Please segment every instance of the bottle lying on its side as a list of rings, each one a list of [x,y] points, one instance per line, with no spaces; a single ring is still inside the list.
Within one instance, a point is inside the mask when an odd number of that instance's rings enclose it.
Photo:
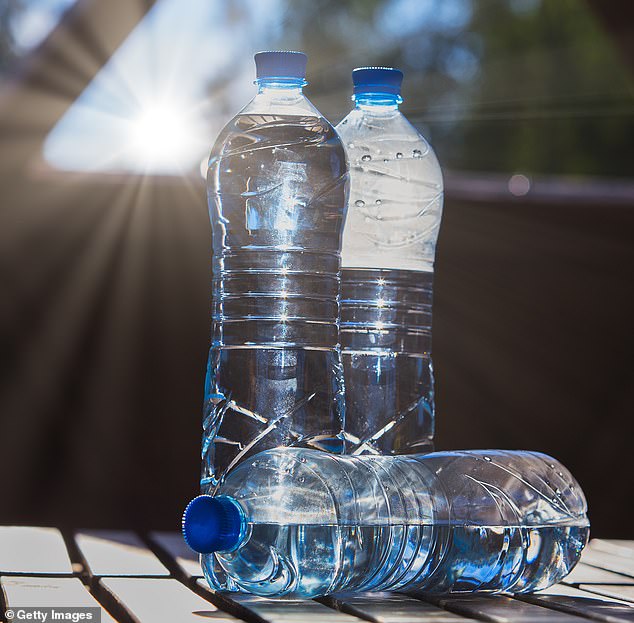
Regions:
[[[202,495],[189,503],[183,518],[183,534],[191,548],[201,553],[204,575],[213,580],[215,569],[222,568],[230,588],[263,596],[310,598],[341,591],[416,590],[438,593],[475,591],[524,593],[543,589],[561,580],[575,566],[588,539],[589,528],[583,491],[565,467],[550,457],[536,452],[490,450],[440,452],[416,456],[337,456],[310,449],[280,448],[258,453],[229,473],[216,497]]]

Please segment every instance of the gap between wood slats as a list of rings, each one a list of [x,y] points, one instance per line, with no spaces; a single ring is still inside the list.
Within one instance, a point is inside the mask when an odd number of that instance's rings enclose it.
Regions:
[[[357,616],[373,623],[401,623],[405,620],[409,623],[468,623],[471,619],[467,618],[460,614],[454,613],[422,600],[399,593],[359,593],[361,594],[339,595],[329,596],[316,600],[342,611]]]
[[[568,586],[557,585],[548,589],[532,594],[520,595],[516,596],[518,600],[605,623],[621,623],[625,622],[634,623],[634,608],[628,603],[622,600],[608,597],[602,597],[590,592]]]
[[[565,613],[541,604],[526,603],[506,595],[493,595],[485,596],[474,594],[461,596],[457,595],[441,596],[426,595],[418,593],[411,593],[414,597],[428,602],[455,613],[472,618],[495,623],[546,623],[578,623],[579,617],[569,613]]]
[[[589,585],[583,584],[578,587],[582,590],[595,594],[607,597],[621,599],[630,602],[634,602],[634,586],[628,585],[596,584]]]

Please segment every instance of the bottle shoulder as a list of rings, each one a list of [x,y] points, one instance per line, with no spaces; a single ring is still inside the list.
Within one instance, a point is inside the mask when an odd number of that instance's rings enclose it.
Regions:
[[[228,122],[217,136],[211,151],[209,162],[210,164],[227,151],[232,151],[236,144],[246,149],[250,143],[261,141],[264,136],[272,137],[284,133],[289,137],[295,132],[312,136],[327,136],[333,148],[339,144],[339,149],[344,150],[333,127],[303,94],[300,92],[291,94],[279,94],[259,93]]]
[[[390,145],[396,148],[401,144],[417,158],[423,158],[440,173],[440,167],[435,153],[431,145],[415,126],[398,110],[382,114],[372,114],[362,109],[355,108],[336,126],[336,130],[348,151],[352,152],[361,144],[370,147],[374,146],[378,147]]]
[[[378,131],[396,134],[412,139],[418,139],[427,142],[425,138],[417,129],[398,109],[380,114],[373,114],[359,108],[354,108],[336,127],[337,131],[343,135],[349,135],[353,133],[365,132],[370,133],[376,131],[376,136],[377,140],[383,140]]]
[[[317,109],[303,93],[298,90],[289,92],[277,91],[273,90],[256,94],[254,98],[237,114],[239,115],[256,114],[267,114],[295,116],[308,116],[323,117]]]

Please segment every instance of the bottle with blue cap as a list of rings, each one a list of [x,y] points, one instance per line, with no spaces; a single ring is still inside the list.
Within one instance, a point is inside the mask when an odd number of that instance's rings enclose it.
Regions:
[[[407,456],[339,456],[304,448],[278,448],[256,455],[228,474],[217,497],[201,496],[191,501],[183,516],[183,535],[191,548],[202,554],[203,572],[212,585],[218,566],[225,574],[228,588],[267,597],[311,598],[337,592],[393,590],[432,593],[466,593],[475,591],[524,593],[540,590],[558,582],[574,568],[588,539],[589,526],[584,495],[575,479],[559,462],[544,454],[519,451],[456,451]]]
[[[347,432],[351,440],[351,453],[419,453],[433,449],[434,421],[434,383],[431,348],[432,287],[435,250],[443,204],[443,179],[438,161],[430,145],[400,112],[402,72],[395,68],[366,67],[353,70],[355,107],[336,128],[345,145],[350,167],[350,190],[347,215],[343,234],[340,333],[346,390]]]
[[[348,171],[344,149],[334,129],[304,95],[306,56],[298,52],[261,52],[255,55],[257,94],[221,132],[211,152],[207,177],[209,212],[213,231],[212,336],[205,386],[202,491],[213,495],[227,473],[249,456],[267,448],[287,445],[308,446],[335,453],[343,451],[343,377],[338,340],[338,305],[341,233],[346,205]]]

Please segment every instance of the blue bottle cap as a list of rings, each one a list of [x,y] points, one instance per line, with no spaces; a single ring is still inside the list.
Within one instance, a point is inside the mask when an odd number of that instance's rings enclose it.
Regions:
[[[352,75],[355,94],[366,93],[383,93],[400,96],[403,77],[402,71],[393,68],[381,67],[361,67],[353,70]]]
[[[214,497],[207,495],[201,495],[190,501],[184,512],[182,520],[182,530],[185,541],[191,549],[201,554],[205,554],[217,551],[228,551],[236,547],[240,541],[244,522],[244,516],[241,508],[235,500],[227,496]]]
[[[255,54],[254,58],[256,66],[256,76],[258,80],[275,78],[284,79],[295,79],[304,80],[306,72],[307,55],[302,52],[290,51],[263,51]]]

